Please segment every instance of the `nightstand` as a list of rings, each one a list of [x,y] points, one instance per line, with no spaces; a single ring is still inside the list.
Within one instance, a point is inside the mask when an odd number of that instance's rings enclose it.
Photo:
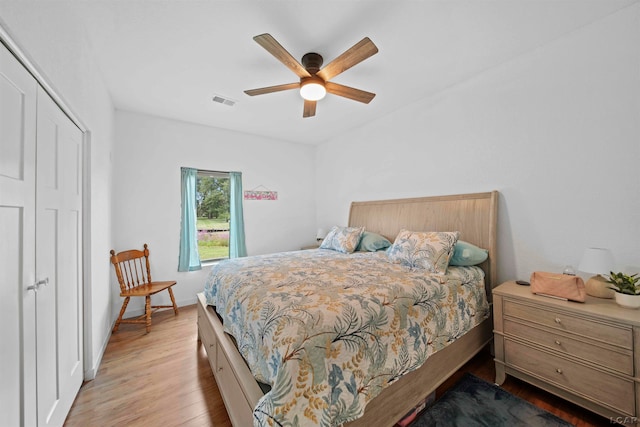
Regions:
[[[318,249],[320,247],[320,243],[316,243],[318,244],[315,244],[304,246],[300,249],[303,250],[314,249]]]
[[[518,285],[514,282],[506,282],[493,289],[494,338],[495,346],[496,383],[501,385],[509,374],[617,422],[624,423],[636,423],[640,408],[640,311],[618,307],[613,300],[588,297],[585,303],[570,302],[532,294],[529,286]]]

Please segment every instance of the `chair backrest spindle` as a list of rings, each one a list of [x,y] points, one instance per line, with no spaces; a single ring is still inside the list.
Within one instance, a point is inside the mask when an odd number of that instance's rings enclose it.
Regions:
[[[133,287],[137,285],[134,282],[134,277],[132,271],[131,265],[131,261],[129,260],[130,261],[125,261],[120,264],[124,266],[126,281],[125,283],[128,289],[132,288]]]

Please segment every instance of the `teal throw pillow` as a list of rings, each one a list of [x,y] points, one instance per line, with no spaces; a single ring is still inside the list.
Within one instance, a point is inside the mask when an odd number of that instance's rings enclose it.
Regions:
[[[391,242],[383,236],[376,233],[365,231],[362,236],[359,244],[356,251],[365,251],[374,252],[380,250],[385,249],[391,246]]]
[[[449,264],[453,266],[471,266],[480,264],[488,258],[488,250],[476,246],[466,241],[458,240],[454,248],[454,252]]]

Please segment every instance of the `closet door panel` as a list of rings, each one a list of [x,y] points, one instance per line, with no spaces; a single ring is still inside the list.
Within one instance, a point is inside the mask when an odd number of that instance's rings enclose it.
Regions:
[[[36,99],[37,83],[5,47],[0,44],[0,237],[0,337],[2,348],[0,355],[0,425],[15,426],[19,425],[32,426],[37,424],[36,413],[35,326],[35,292],[27,289],[35,283],[35,191]]]
[[[48,284],[40,287],[36,296],[37,301],[36,328],[37,352],[37,383],[38,415],[39,425],[46,424],[54,414],[60,398],[58,387],[58,381],[59,373],[57,367],[58,352],[56,332],[57,316],[57,277],[56,258],[58,211],[54,209],[45,209],[38,211],[37,220],[38,224],[36,257],[37,269],[42,273],[38,275],[39,280],[48,280]]]
[[[28,390],[35,403],[35,372],[26,365],[31,381],[25,389],[21,377],[23,368],[22,361],[24,356],[30,357],[36,354],[32,339],[23,343],[22,339],[25,334],[24,326],[33,327],[32,322],[25,325],[21,322],[25,310],[33,312],[33,296],[30,302],[23,281],[25,266],[30,261],[23,262],[23,255],[15,248],[22,248],[24,244],[24,208],[4,205],[0,207],[0,232],[3,240],[0,244],[0,309],[0,332],[2,347],[0,354],[0,378],[2,378],[0,386],[0,426],[18,426],[22,424],[23,415],[30,416],[23,413],[23,397]],[[35,416],[30,424],[34,426]],[[35,404],[31,409],[35,412]],[[28,301],[23,302],[23,298]]]
[[[43,90],[39,88],[38,97],[37,133],[36,232],[36,274],[39,280],[48,280],[48,285],[37,294],[38,396],[38,425],[62,425],[82,382],[82,318],[81,209],[81,169],[82,133],[69,120]]]

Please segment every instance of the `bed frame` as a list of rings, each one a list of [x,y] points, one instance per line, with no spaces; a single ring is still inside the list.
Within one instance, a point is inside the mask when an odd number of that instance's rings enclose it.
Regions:
[[[377,232],[392,241],[402,228],[417,231],[460,231],[460,239],[489,250],[489,258],[480,266],[485,272],[485,282],[488,298],[491,299],[491,291],[496,284],[496,236],[498,191],[483,193],[361,202],[353,202],[350,209],[349,226],[364,226],[367,230]],[[402,377],[369,402],[362,417],[345,425],[349,427],[372,426],[392,426],[488,344],[492,338],[492,318],[490,317],[450,345],[430,356],[422,367]],[[198,295],[198,337],[205,349],[230,419],[235,427],[253,426],[253,409],[264,392],[255,380],[244,360],[237,350],[232,337],[224,332],[222,324],[213,307],[207,305],[203,293]]]

